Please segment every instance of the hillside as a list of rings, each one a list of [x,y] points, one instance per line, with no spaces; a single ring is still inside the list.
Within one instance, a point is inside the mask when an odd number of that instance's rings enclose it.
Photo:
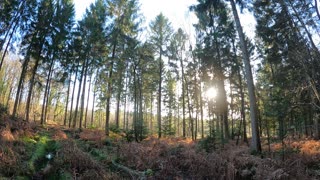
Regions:
[[[56,125],[41,126],[34,123],[28,123],[20,119],[12,119],[7,115],[2,114],[0,122],[0,144],[0,179],[315,179],[320,178],[320,142],[309,139],[286,139],[284,149],[280,143],[273,143],[269,154],[265,148],[262,155],[251,155],[247,144],[236,145],[232,140],[222,146],[209,139],[194,141],[188,139],[168,137],[159,139],[151,136],[140,142],[130,141],[129,137],[123,132],[111,132],[109,137],[105,136],[104,131],[95,129],[75,130]]]

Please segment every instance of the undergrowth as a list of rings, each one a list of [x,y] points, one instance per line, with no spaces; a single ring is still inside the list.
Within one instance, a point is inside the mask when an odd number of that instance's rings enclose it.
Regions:
[[[91,129],[81,131],[76,131],[55,126],[42,127],[20,120],[14,121],[2,114],[0,124],[0,178],[23,179],[140,179],[232,179],[320,179],[320,142],[309,139],[297,140],[285,139],[284,144],[277,142],[272,143],[270,154],[265,146],[263,157],[250,154],[250,148],[245,144],[236,145],[233,140],[221,146],[212,138],[207,138],[196,142],[186,138],[165,138],[159,139],[151,136],[140,142],[136,142],[132,139],[128,139],[126,132],[116,131],[111,131],[109,137],[105,136],[104,131]],[[285,155],[284,159],[280,158],[281,153]]]

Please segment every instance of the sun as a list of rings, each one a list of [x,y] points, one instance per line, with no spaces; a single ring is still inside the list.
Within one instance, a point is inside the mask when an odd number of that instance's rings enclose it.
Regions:
[[[210,100],[214,99],[217,95],[217,89],[213,87],[212,87],[208,89],[207,90],[205,93],[206,98],[210,99]]]

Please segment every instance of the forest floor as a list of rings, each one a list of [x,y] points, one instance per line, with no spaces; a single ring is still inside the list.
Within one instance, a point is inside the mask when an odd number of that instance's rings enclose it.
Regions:
[[[275,142],[271,144],[271,152],[259,156],[250,154],[250,150],[246,144],[236,146],[234,141],[228,141],[223,147],[212,149],[215,145],[207,141],[194,142],[189,139],[177,138],[167,138],[159,139],[151,136],[140,142],[129,142],[123,133],[111,133],[109,137],[104,136],[104,131],[98,130],[90,130],[76,131],[57,125],[48,125],[44,127],[33,123],[27,123],[21,120],[12,120],[6,115],[0,115],[0,179],[109,179],[228,179],[320,179],[320,142],[309,139],[286,139],[284,143]],[[268,152],[268,147],[264,145],[264,152]]]

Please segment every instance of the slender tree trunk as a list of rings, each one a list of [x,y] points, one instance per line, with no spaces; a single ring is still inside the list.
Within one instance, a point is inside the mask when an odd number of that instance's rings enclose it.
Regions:
[[[9,39],[6,46],[1,58],[0,65],[0,71],[2,68],[2,64],[3,66],[4,59],[8,50],[8,48],[15,32],[18,24],[20,23],[16,22],[16,24],[15,24],[9,37]],[[17,21],[19,21],[20,17],[19,17]],[[1,48],[0,51],[2,50]]]
[[[200,94],[199,92],[200,96],[200,114],[201,118],[200,116],[201,120],[201,137],[203,140],[204,136],[204,120],[203,116],[204,114],[203,107],[203,103],[202,90],[202,86],[200,86]]]
[[[10,38],[9,39],[5,49],[6,49],[2,55],[0,69],[1,71],[3,61],[4,59],[5,54],[6,56],[7,49],[11,41],[13,34],[14,34],[19,23],[20,17],[21,19],[21,14],[23,13],[24,3],[27,1],[25,0],[24,0],[20,2],[19,7],[12,19],[12,20],[9,25],[5,34],[5,36],[3,40],[0,44],[0,51],[2,51],[3,47],[3,46],[7,40],[7,38],[9,35],[10,33]],[[11,35],[10,32],[11,28],[12,28]]]
[[[6,102],[6,107],[8,108],[8,112],[10,113],[10,109],[9,104],[11,97],[11,96],[13,89],[13,85],[11,84],[9,91],[9,92]]]
[[[119,121],[120,111],[120,107],[121,93],[122,89],[119,88],[121,88],[121,84],[120,82],[118,85],[117,99],[116,97],[117,100],[116,105],[116,115],[115,119],[116,123],[116,127],[119,128]],[[119,78],[122,79],[122,77]],[[121,80],[119,81],[121,82]]]
[[[138,129],[137,125],[138,121],[137,119],[138,109],[137,90],[136,73],[136,66],[135,64],[133,71],[133,78],[134,92],[133,96],[134,100],[134,109],[133,126],[135,138],[135,139],[138,143]]]
[[[125,78],[125,83],[124,98],[124,105],[123,120],[123,129],[126,129],[126,119],[127,115],[126,117],[127,105],[127,98],[128,84],[128,80],[129,68],[130,68],[128,63],[126,63],[126,69],[127,67],[126,71]]]
[[[58,116],[56,112],[57,112],[59,106],[60,96],[61,95],[58,95],[55,106],[53,114],[53,121],[56,122],[56,117]]]
[[[90,97],[89,99],[90,96],[91,86],[92,83],[91,82],[93,74],[91,74],[89,80],[89,87],[87,95],[86,106],[85,116],[84,119],[85,117],[84,127],[87,128],[87,121],[88,117],[87,119],[88,113],[89,101]]]
[[[246,123],[245,106],[245,99],[244,95],[243,88],[242,78],[240,73],[240,69],[238,69],[239,86],[240,90],[241,106],[241,117],[243,124],[243,141],[246,143],[248,143],[247,134],[246,125],[247,127]]]
[[[220,49],[219,42],[215,36],[216,52],[217,50],[218,66],[217,70],[218,78],[218,84],[217,82],[218,88],[218,92],[219,96],[217,99],[217,103],[219,108],[221,120],[223,124],[221,124],[221,127],[225,126],[224,127],[224,135],[222,132],[222,136],[224,136],[227,141],[230,137],[229,136],[229,132],[228,113],[228,109],[227,98],[226,93],[224,80],[225,80],[223,72],[223,69],[221,61],[222,61],[220,53]],[[220,130],[223,132],[223,129]]]
[[[44,111],[45,111],[46,104],[49,92],[49,84],[51,77],[53,66],[54,61],[52,58],[49,68],[49,70],[47,78],[46,83],[44,94],[42,106],[41,117],[41,124],[44,124],[46,120],[44,115],[45,115]]]
[[[317,1],[319,0],[314,0],[315,4],[315,8],[317,15],[320,21],[320,15],[318,7],[318,2]]]
[[[234,112],[234,107],[233,109],[234,105],[234,102],[233,93],[231,81],[231,74],[230,77],[230,99],[231,99],[230,103],[231,119],[231,139],[234,140],[234,120],[233,116]]]
[[[143,117],[143,113],[142,109],[143,103],[143,99],[142,86],[142,74],[140,71],[141,77],[141,78],[138,78],[138,82],[140,82],[139,85],[139,107],[140,105],[139,112],[139,128],[140,132],[139,135],[139,140],[142,141],[143,139],[143,124],[144,126]]]
[[[40,54],[41,50],[40,50],[38,58],[36,60],[35,64],[33,68],[31,77],[30,81],[30,85],[27,98],[26,107],[26,118],[25,116],[27,123],[29,120],[29,114],[30,110],[31,98],[34,86],[34,83],[36,74],[40,61]]]
[[[88,58],[87,60],[85,60],[84,64],[85,68],[83,76],[84,76],[84,79],[82,87],[81,100],[80,115],[79,128],[81,131],[82,127],[83,118],[84,108],[85,99],[86,89],[87,78],[88,68],[88,62],[89,64],[88,60],[89,62]]]
[[[51,92],[50,94],[51,90],[51,83],[52,77],[50,77],[49,80],[49,84],[47,92],[47,97],[45,105],[46,104],[45,108],[44,117],[45,122],[48,118],[47,114],[49,107],[50,109],[49,99],[51,99]]]
[[[81,89],[83,80],[86,63],[87,62],[83,62],[82,66],[81,73],[80,77],[78,90],[77,97],[75,112],[73,119],[73,123],[72,127],[75,128],[76,126],[77,117],[78,113],[79,99],[80,101]]]
[[[109,80],[107,90],[108,91],[106,101],[106,118],[105,129],[105,133],[108,137],[109,135],[109,129],[110,113],[110,102],[112,94],[112,80],[114,60],[115,56],[117,43],[116,42],[113,46],[112,57],[110,58],[112,58],[110,66],[109,75]]]
[[[233,41],[232,45],[233,49],[234,56],[234,60],[236,67],[237,75],[239,83],[239,87],[238,87],[240,91],[240,95],[241,107],[240,111],[241,117],[240,125],[238,134],[237,143],[238,144],[239,139],[241,132],[241,126],[243,123],[243,141],[248,144],[246,125],[246,120],[245,107],[245,103],[244,90],[243,92],[244,88],[242,81],[241,70],[241,66],[238,61],[237,59],[236,50],[235,42]]]
[[[300,17],[298,13],[295,8],[291,2],[291,0],[288,0],[289,3],[291,7],[294,12],[294,13],[298,20],[301,24],[307,35],[309,39],[309,41],[313,49],[317,54],[318,58],[320,55],[319,50],[315,44],[313,40],[312,35],[309,31],[306,25],[302,19]],[[283,1],[283,0],[280,1],[282,2],[284,7],[286,7],[286,6]],[[287,11],[289,11],[288,9]]]
[[[73,119],[72,120],[73,115],[72,117],[73,108],[74,94],[75,94],[76,84],[78,73],[79,61],[78,61],[75,72],[76,72],[75,75],[73,86],[72,94],[71,99],[71,106],[70,110],[69,125],[68,124],[69,128],[71,127],[71,123]]]
[[[91,124],[90,122],[92,128],[93,126],[94,117],[95,109],[95,102],[96,96],[96,92],[94,89],[93,96],[93,100],[92,109],[91,120]]]
[[[186,85],[187,87],[186,86],[187,96],[188,111],[189,115],[189,122],[191,130],[192,141],[193,139],[194,141],[194,124],[191,111],[191,103],[190,100],[191,102],[190,98],[191,99],[189,96],[190,94],[189,90],[188,85]]]
[[[150,126],[150,131],[152,135],[153,133],[153,94],[151,91],[151,105],[150,109],[151,107],[151,111]]]
[[[15,100],[14,107],[13,109],[12,116],[15,117],[17,112],[19,101],[22,93],[24,81],[26,75],[27,69],[30,59],[29,57],[26,57],[22,65],[22,71],[20,76],[17,90]]]
[[[126,108],[127,104],[127,95],[125,94],[124,104],[123,105],[124,109],[123,116],[123,129],[125,129],[126,121],[126,114],[127,108],[126,110],[127,106]]]
[[[159,77],[158,94],[158,105],[157,110],[158,110],[157,114],[158,128],[158,138],[161,138],[162,133],[161,122],[161,96],[162,92],[161,94],[162,86],[162,72],[163,74],[162,69],[162,49],[160,49],[159,67]]]
[[[252,135],[252,140],[251,149],[259,153],[261,152],[261,145],[260,141],[258,125],[257,120],[257,109],[255,91],[253,80],[252,72],[250,63],[250,59],[249,54],[247,48],[247,46],[242,28],[234,0],[230,0],[231,5],[233,14],[235,20],[236,26],[239,35],[241,50],[242,48],[243,63],[244,61],[247,82],[250,102],[250,115],[251,119]]]
[[[185,137],[186,137],[186,128],[185,113],[185,81],[184,68],[182,59],[180,59],[181,71],[182,87],[182,96],[181,94],[182,98],[182,127],[183,125],[182,130],[182,136]]]
[[[67,117],[68,111],[69,99],[70,93],[71,81],[71,77],[72,77],[70,73],[70,75],[68,85],[67,96],[65,108],[64,117],[64,126],[68,125],[67,124]]]

